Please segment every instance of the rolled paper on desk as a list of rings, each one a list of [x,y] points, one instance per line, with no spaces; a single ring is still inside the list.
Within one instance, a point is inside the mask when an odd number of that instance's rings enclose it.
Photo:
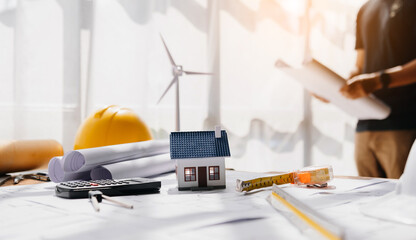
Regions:
[[[173,172],[175,169],[175,161],[171,160],[169,154],[164,154],[158,156],[138,159],[122,162],[101,166],[95,168],[91,170],[91,179],[95,180],[104,179],[116,179],[136,177],[149,177],[159,175],[164,173]]]
[[[302,67],[298,68],[285,67],[283,62],[279,60],[276,66],[280,70],[286,73],[302,84],[305,89],[319,96],[328,100],[333,104],[348,114],[362,120],[367,119],[384,119],[389,116],[391,110],[389,106],[372,95],[356,99],[355,100],[344,97],[339,91],[345,84],[346,80],[319,62],[314,59],[312,61],[305,63]]]
[[[28,170],[45,167],[46,168],[47,164],[52,157],[57,156],[63,156],[63,149],[60,143],[54,140],[17,140],[15,141],[0,142],[0,174],[11,172],[25,171]]]
[[[135,159],[154,156],[164,154],[170,152],[170,145],[168,140],[151,140],[139,142],[122,144],[94,148],[84,149],[72,151],[65,155],[63,168],[65,172],[82,172],[87,171],[102,165],[115,163]]]
[[[63,171],[63,161],[64,161],[63,157],[55,157],[50,160],[48,167],[48,173],[49,177],[52,181],[57,183],[59,182],[75,180],[89,180],[91,179],[90,175],[90,171],[80,172],[71,172],[71,173]]]

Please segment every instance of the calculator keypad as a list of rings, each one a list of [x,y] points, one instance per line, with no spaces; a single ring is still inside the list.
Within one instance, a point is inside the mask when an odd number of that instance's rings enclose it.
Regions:
[[[109,196],[115,196],[130,195],[150,193],[154,193],[159,192],[161,186],[161,182],[156,180],[142,178],[136,177],[138,178],[116,179],[90,180],[91,181],[78,180],[74,181],[62,182],[57,184],[55,189],[55,193],[58,197],[67,198],[88,198],[90,191],[98,190],[102,192],[102,194]]]
[[[87,188],[94,187],[110,186],[119,185],[124,185],[129,184],[129,181],[122,181],[124,180],[119,181],[111,179],[103,179],[105,180],[101,180],[81,181],[75,181],[63,182],[59,184],[70,188],[78,188],[89,187]]]

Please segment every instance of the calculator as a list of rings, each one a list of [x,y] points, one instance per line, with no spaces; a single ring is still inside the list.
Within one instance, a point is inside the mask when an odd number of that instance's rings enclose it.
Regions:
[[[88,198],[88,192],[92,190],[99,190],[104,194],[110,196],[135,195],[141,194],[156,193],[160,192],[161,182],[159,181],[150,179],[142,178],[130,178],[126,179],[107,179],[101,180],[79,181],[70,181],[58,183],[55,188],[55,192],[58,197],[67,198]]]

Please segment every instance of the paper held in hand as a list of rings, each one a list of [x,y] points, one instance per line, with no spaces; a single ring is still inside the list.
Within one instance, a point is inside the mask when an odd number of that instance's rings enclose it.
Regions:
[[[341,77],[315,60],[305,63],[301,68],[292,68],[281,62],[283,64],[276,63],[276,67],[280,70],[291,76],[300,83],[302,84],[305,89],[317,95],[326,99],[348,114],[361,120],[370,119],[378,119],[376,120],[385,119],[390,113],[390,108],[382,102],[373,96],[364,97],[353,100],[345,97],[339,92],[340,88],[344,85],[346,80]]]

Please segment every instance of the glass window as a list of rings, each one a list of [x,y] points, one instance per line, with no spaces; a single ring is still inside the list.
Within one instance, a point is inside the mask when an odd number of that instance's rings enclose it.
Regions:
[[[209,169],[209,180],[218,180],[220,179],[219,174],[219,166],[210,166]]]
[[[185,182],[192,181],[196,181],[196,168],[194,167],[185,167],[184,170]]]

